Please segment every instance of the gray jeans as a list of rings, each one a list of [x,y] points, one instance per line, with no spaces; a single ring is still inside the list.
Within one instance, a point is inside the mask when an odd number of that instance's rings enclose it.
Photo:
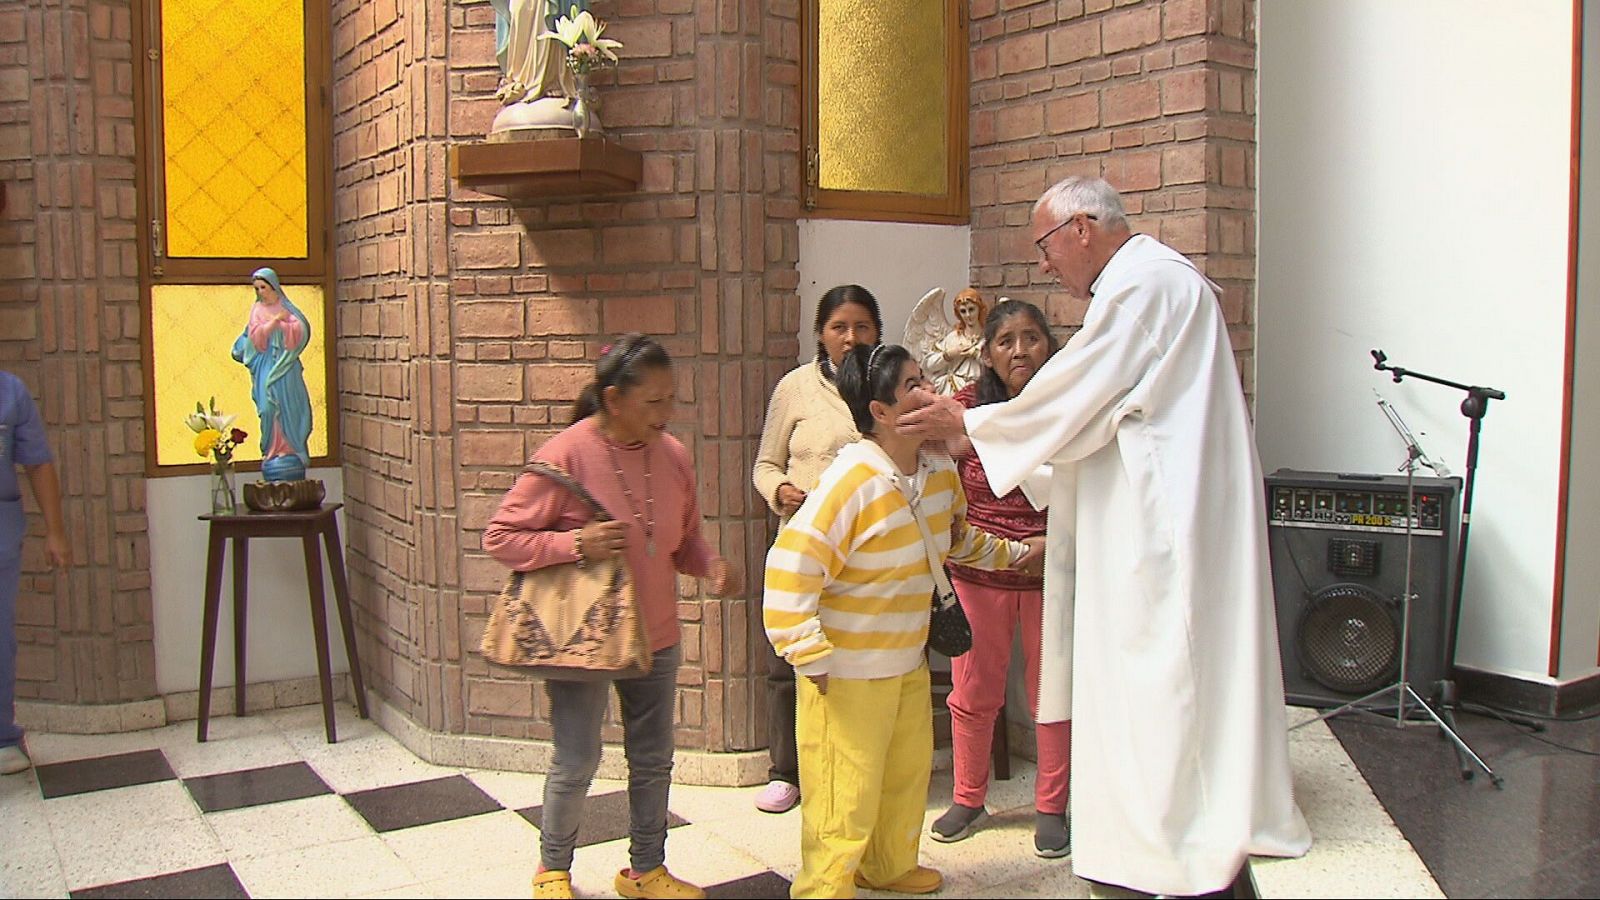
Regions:
[[[584,805],[584,801],[601,756],[601,728],[608,701],[608,688],[614,685],[622,712],[630,814],[630,866],[641,873],[664,865],[670,781],[673,762],[676,677],[680,662],[680,645],[674,645],[654,653],[651,672],[642,678],[593,682],[546,681],[554,740],[554,761],[545,783],[540,827],[542,864],[546,870],[570,870]]]

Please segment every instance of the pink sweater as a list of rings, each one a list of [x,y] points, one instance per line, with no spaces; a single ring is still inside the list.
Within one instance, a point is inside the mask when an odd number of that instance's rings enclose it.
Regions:
[[[572,425],[543,445],[533,458],[557,465],[582,484],[613,517],[629,525],[627,560],[652,653],[680,642],[675,573],[706,577],[716,553],[703,538],[691,459],[682,444],[667,433],[648,445],[624,446],[611,442],[600,429],[595,416]],[[565,488],[543,476],[522,473],[483,532],[482,545],[486,552],[513,570],[526,571],[575,560],[573,531],[590,521],[589,509]],[[634,510],[649,519],[645,485],[647,466],[654,513],[654,556],[648,553],[644,529],[635,518]],[[620,467],[635,501],[631,507],[617,476],[613,458]]]

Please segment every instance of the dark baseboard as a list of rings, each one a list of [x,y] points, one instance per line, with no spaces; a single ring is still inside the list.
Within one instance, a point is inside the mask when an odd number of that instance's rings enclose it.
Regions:
[[[1562,717],[1586,714],[1600,709],[1600,671],[1568,682],[1554,684],[1531,681],[1504,674],[1456,666],[1455,675],[1459,699],[1463,702],[1474,702],[1503,710],[1549,717]]]

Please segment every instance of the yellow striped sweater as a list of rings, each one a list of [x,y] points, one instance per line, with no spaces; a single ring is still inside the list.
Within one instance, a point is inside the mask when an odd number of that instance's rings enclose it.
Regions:
[[[921,534],[908,501],[913,496],[929,528],[937,556],[982,569],[1005,568],[1026,549],[1022,543],[1000,539],[966,522],[966,503],[957,471],[947,458],[922,454],[916,474],[903,476],[876,442],[866,439],[845,446],[791,520],[781,530],[766,560],[763,619],[767,634],[776,651],[802,675],[824,674],[859,679],[890,677],[911,672],[921,663],[928,626],[933,582]]]

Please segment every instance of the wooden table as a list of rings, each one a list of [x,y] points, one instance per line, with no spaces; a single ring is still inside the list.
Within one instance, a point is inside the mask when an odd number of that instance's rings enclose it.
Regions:
[[[321,536],[333,578],[335,600],[360,717],[369,717],[356,645],[336,514],[340,502],[313,509],[284,512],[249,512],[230,515],[202,515],[197,518],[210,523],[203,618],[197,740],[206,742],[221,595],[222,567],[225,545],[231,539],[233,543],[233,595],[235,674],[235,715],[245,716],[248,540],[259,537],[299,537],[302,543],[327,742],[336,742],[322,563],[317,537]]]

